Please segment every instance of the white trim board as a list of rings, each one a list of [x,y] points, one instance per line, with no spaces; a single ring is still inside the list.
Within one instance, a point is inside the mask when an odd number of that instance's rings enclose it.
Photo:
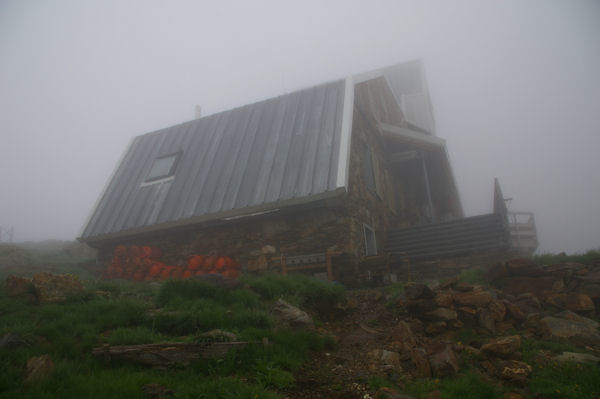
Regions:
[[[403,139],[420,144],[426,144],[438,147],[445,148],[446,146],[446,141],[438,137],[422,133],[417,132],[407,128],[401,127],[396,126],[385,123],[380,122],[379,126],[382,131],[386,132]]]
[[[354,103],[354,82],[352,77],[347,77],[345,83],[345,87],[342,120],[337,173],[336,186],[338,188],[348,186],[349,171],[351,140]]]

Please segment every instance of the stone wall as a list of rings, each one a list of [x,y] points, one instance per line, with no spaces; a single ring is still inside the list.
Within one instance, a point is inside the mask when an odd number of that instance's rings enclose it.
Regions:
[[[393,209],[392,204],[395,200],[393,182],[384,151],[383,142],[376,128],[376,121],[367,114],[355,110],[354,114],[349,173],[349,197],[347,202],[348,212],[352,219],[351,236],[350,240],[354,246],[353,254],[360,256],[365,254],[365,242],[363,228],[363,223],[374,229],[379,254],[383,250],[383,246],[387,232],[391,227],[399,225],[403,222]],[[371,150],[376,189],[374,191],[368,188],[363,175],[363,164],[369,160],[365,158],[364,145]]]
[[[323,253],[329,249],[334,249],[347,253],[354,253],[354,245],[350,240],[353,221],[344,206],[321,206],[305,209],[299,209],[283,213],[259,216],[230,222],[217,226],[151,234],[108,244],[101,247],[99,251],[100,261],[104,264],[110,263],[114,249],[118,245],[145,245],[159,248],[162,252],[162,262],[175,265],[184,265],[190,256],[196,254],[212,254],[229,256],[241,263],[243,271],[258,272],[268,271],[269,259],[276,257],[283,253],[288,255],[318,253]],[[355,262],[346,255],[334,259],[334,270],[336,278],[345,280],[353,271]],[[275,267],[276,262],[270,262],[271,267]]]

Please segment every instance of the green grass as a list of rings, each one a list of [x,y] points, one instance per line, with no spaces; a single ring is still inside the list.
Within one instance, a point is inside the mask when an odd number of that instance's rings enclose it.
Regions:
[[[251,287],[253,291],[257,292],[262,298],[271,300],[281,298],[306,310],[312,311],[322,316],[324,316],[331,312],[345,297],[345,291],[344,287],[336,283],[319,280],[305,276],[300,275],[291,277],[278,275],[273,274],[261,277],[246,277],[242,280]]]
[[[431,391],[439,391],[442,399],[498,399],[502,398],[502,390],[486,381],[475,371],[468,371],[453,378],[437,379],[428,379],[418,380],[406,385],[403,392],[412,395],[416,398],[426,398]]]
[[[552,363],[545,365],[534,366],[530,379],[529,387],[530,391],[547,398],[558,399],[568,398],[569,399],[577,399],[600,398],[600,368],[596,365],[569,363]]]
[[[30,342],[32,346],[0,351],[0,396],[10,398],[88,397],[93,398],[147,398],[141,389],[144,384],[157,383],[174,390],[176,398],[282,398],[278,391],[293,384],[293,372],[309,358],[311,352],[333,348],[332,340],[314,333],[272,329],[275,323],[267,311],[275,297],[252,288],[225,289],[193,281],[170,281],[159,285],[114,281],[84,280],[85,292],[70,297],[64,304],[31,305],[19,299],[7,297],[0,287],[0,336],[9,332],[17,333]],[[92,348],[103,343],[122,345],[180,341],[194,342],[199,333],[217,328],[236,333],[240,340],[255,342],[218,359],[202,359],[185,368],[178,367],[157,371],[134,364],[117,362],[108,363],[91,355]],[[317,303],[338,290],[326,284],[280,279],[275,284],[269,276],[266,282],[257,277],[251,281],[257,287],[277,286],[276,290],[283,292],[281,287],[297,287],[293,294],[300,303]],[[25,364],[28,358],[49,353],[56,366],[51,377],[43,381],[27,385],[23,383]],[[264,337],[268,340],[268,345],[261,344]]]
[[[570,255],[562,254],[557,254],[547,253],[534,256],[533,258],[536,262],[541,264],[550,265],[560,263],[572,262],[585,264],[589,264],[595,261],[600,260],[600,249],[593,249],[595,250],[590,250],[584,253]]]

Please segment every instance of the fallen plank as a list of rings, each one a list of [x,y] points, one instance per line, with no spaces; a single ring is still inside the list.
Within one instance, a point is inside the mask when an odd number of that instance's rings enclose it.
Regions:
[[[92,354],[98,356],[102,356],[106,361],[117,360],[131,361],[137,363],[154,367],[166,367],[176,365],[180,365],[187,366],[193,361],[201,359],[209,359],[221,357],[234,349],[242,348],[248,344],[265,342],[208,342],[204,343],[164,343],[135,345],[111,346],[107,344],[92,349]]]

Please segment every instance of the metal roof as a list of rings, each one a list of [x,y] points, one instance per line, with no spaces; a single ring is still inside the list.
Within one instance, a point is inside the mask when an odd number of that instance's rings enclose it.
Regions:
[[[130,234],[154,228],[174,226],[275,208],[290,203],[321,198],[346,184],[347,178],[345,168],[347,164],[349,139],[344,133],[349,136],[353,85],[339,80],[216,114],[136,137],[132,142],[99,200],[80,237],[86,241]],[[173,176],[151,182],[145,181],[155,159],[179,152],[181,153]]]

